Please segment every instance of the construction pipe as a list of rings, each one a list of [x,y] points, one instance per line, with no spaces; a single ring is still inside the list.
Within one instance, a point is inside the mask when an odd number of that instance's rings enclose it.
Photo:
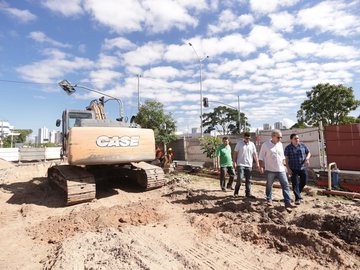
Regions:
[[[326,190],[321,191],[322,194],[326,194],[333,195],[349,197],[354,198],[360,199],[360,194],[355,192],[338,191]]]
[[[337,167],[335,162],[333,162],[329,164],[328,167],[328,190],[330,190],[331,192],[332,188],[332,181],[331,172],[331,168],[334,164],[336,168]]]

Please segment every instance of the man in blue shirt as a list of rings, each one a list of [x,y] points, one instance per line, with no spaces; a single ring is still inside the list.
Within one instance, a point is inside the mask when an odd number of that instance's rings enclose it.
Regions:
[[[291,178],[293,190],[295,197],[295,204],[300,204],[302,199],[301,193],[307,182],[307,171],[306,167],[309,166],[309,161],[311,154],[307,146],[299,141],[299,136],[296,134],[290,134],[291,143],[285,148],[284,155],[285,153],[285,160],[288,174]]]

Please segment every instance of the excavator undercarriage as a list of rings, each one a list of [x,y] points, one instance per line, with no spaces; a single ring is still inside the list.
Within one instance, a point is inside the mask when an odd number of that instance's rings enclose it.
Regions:
[[[66,205],[70,205],[93,200],[96,196],[96,182],[101,181],[104,177],[116,181],[116,179],[120,180],[124,178],[129,178],[136,181],[137,183],[143,191],[149,190],[163,186],[166,184],[166,179],[163,171],[160,167],[149,164],[145,162],[132,162],[131,164],[119,166],[88,166],[82,167],[71,165],[60,165],[49,168],[48,173],[48,179],[51,185],[59,187],[66,193]]]

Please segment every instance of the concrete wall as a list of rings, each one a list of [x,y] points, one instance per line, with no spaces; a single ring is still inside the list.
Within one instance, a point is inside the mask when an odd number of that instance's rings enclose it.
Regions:
[[[212,159],[207,157],[206,156],[201,148],[199,138],[201,137],[185,137],[172,142],[169,146],[174,150],[175,156],[175,160],[185,160],[191,162],[201,162],[212,163]],[[234,149],[237,142],[241,137],[230,135],[228,136],[232,150]],[[221,138],[225,136],[219,136]]]
[[[322,160],[320,153],[320,137],[318,128],[307,128],[303,129],[282,130],[282,141],[284,149],[290,142],[291,144],[290,137],[291,133],[296,133],[299,137],[301,142],[303,142],[308,147],[311,154],[310,163],[310,167],[315,168],[319,168],[323,167]],[[260,131],[260,144],[266,141],[271,139],[271,135],[272,131]],[[260,150],[260,146],[258,146],[258,151]]]
[[[48,147],[46,148],[0,148],[0,158],[5,160],[8,161],[36,161],[45,160],[56,159],[60,159],[60,153],[61,147]]]
[[[306,144],[310,151],[312,155],[310,162],[310,167],[315,168],[322,168],[322,158],[320,155],[320,143],[319,139],[320,137],[318,128],[305,128],[307,129],[302,129],[282,130],[283,136],[282,140],[284,148],[290,143],[290,134],[295,133],[299,135],[300,141]],[[170,144],[170,147],[172,147],[175,153],[175,160],[185,160],[189,162],[203,162],[212,163],[212,159],[207,158],[200,146],[199,137],[184,137]],[[258,137],[255,133],[251,133],[251,139],[256,145],[258,153],[261,146],[264,141],[271,139],[271,131],[261,131]],[[236,135],[229,135],[230,145],[233,151],[234,150],[236,143],[243,137]],[[219,136],[221,138],[225,136]]]

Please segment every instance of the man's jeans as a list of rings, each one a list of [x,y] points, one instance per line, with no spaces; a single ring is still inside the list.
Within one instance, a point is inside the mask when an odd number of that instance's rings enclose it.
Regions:
[[[272,200],[272,187],[275,180],[277,178],[280,182],[283,194],[285,205],[291,203],[290,193],[289,186],[286,174],[285,172],[276,172],[266,171],[266,196],[267,200]]]
[[[234,170],[232,166],[228,166],[230,167],[220,167],[220,185],[223,190],[225,187],[225,179],[227,172],[229,175],[229,180],[227,186],[227,188],[231,188],[234,178],[235,174]]]
[[[250,180],[252,168],[250,167],[241,166],[237,166],[237,180],[234,193],[237,196],[242,182],[242,179],[245,175],[245,192],[246,196],[250,195],[251,193],[251,185]]]
[[[302,170],[296,170],[291,169],[292,173],[291,179],[293,190],[295,196],[295,200],[301,200],[302,198],[301,193],[303,189],[307,183],[307,171],[306,169]],[[299,183],[299,179],[300,177],[300,181]]]

